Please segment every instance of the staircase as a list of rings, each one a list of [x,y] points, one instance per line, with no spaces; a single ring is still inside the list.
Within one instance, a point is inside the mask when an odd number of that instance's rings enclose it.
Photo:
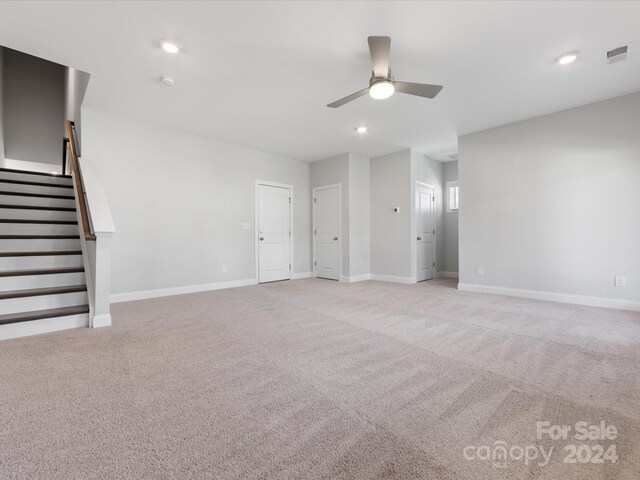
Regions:
[[[0,168],[0,340],[10,338],[71,328],[89,326],[89,307],[72,180],[70,176],[57,175]]]

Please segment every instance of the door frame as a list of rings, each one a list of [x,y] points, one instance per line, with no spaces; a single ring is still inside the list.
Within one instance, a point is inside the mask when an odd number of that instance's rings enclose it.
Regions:
[[[317,251],[316,240],[316,222],[317,218],[316,207],[316,192],[318,191],[337,187],[338,193],[338,216],[337,220],[338,226],[338,277],[337,281],[343,281],[342,278],[342,187],[341,183],[336,183],[315,187],[312,190],[312,261],[312,274],[314,278],[317,278],[316,252]]]
[[[289,280],[293,279],[294,263],[294,226],[293,207],[294,203],[293,186],[289,184],[285,184],[277,182],[261,180],[255,180],[255,187],[254,212],[254,259],[255,277],[256,283],[260,284],[259,271],[259,185],[288,189],[290,201],[289,206],[289,228],[291,233],[289,250],[290,274]]]
[[[417,262],[418,258],[417,253],[417,242],[416,244],[417,232],[416,203],[416,194],[418,186],[428,188],[433,190],[434,206],[434,228],[436,232],[433,236],[433,261],[435,265],[433,265],[433,275],[432,279],[436,279],[437,265],[437,258],[436,254],[437,250],[437,235],[438,231],[437,226],[437,212],[436,187],[435,185],[420,181],[416,181],[412,186],[412,191],[411,212],[412,216],[411,225],[411,231],[412,235],[411,239],[412,243],[411,253],[412,259],[412,264],[411,268],[412,276],[412,283],[418,283],[417,276]]]

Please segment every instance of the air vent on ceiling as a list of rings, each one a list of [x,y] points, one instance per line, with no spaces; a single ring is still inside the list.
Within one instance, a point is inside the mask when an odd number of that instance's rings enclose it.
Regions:
[[[607,64],[617,63],[626,59],[627,58],[628,46],[626,45],[607,51],[606,54],[607,60]]]

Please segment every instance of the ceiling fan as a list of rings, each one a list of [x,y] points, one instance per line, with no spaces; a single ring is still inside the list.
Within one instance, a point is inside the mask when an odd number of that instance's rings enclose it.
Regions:
[[[390,97],[396,91],[403,93],[429,98],[433,98],[442,90],[443,86],[437,85],[415,83],[395,81],[392,75],[389,67],[390,45],[391,39],[387,36],[369,36],[368,41],[373,67],[372,76],[369,81],[369,87],[359,91],[327,105],[328,107],[335,108],[339,107],[360,97],[368,93],[373,99],[384,99]]]

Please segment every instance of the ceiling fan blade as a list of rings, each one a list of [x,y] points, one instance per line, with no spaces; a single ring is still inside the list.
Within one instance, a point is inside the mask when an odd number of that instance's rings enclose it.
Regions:
[[[327,105],[328,107],[335,108],[339,107],[356,99],[368,93],[369,89],[370,88],[366,88],[360,91],[359,91],[341,99]]]
[[[369,36],[368,41],[372,62],[374,74],[375,77],[387,77],[389,69],[390,47],[391,38],[387,36]]]
[[[396,81],[394,82],[395,90],[398,92],[429,98],[433,98],[442,90],[443,86],[439,85],[423,84],[406,82]]]

